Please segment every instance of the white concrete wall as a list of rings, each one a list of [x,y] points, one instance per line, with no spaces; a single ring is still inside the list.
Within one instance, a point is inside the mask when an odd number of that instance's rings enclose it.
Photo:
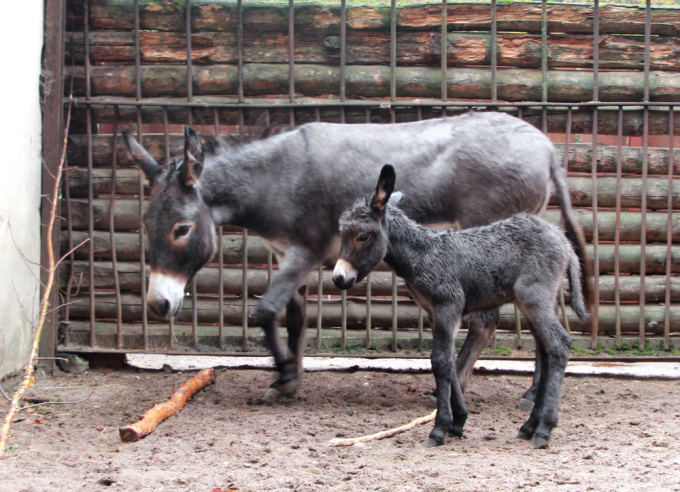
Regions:
[[[1,110],[0,117],[0,378],[20,370],[28,359],[32,338],[31,327],[37,317],[39,297],[40,227],[41,144],[40,78],[43,37],[43,0],[29,0],[6,12],[0,19],[0,45],[4,47],[0,58],[3,68],[0,83]]]

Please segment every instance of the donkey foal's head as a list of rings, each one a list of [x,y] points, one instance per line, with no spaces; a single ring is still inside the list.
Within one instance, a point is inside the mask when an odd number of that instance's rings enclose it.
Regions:
[[[333,272],[333,282],[341,289],[348,289],[365,278],[384,258],[387,253],[389,243],[384,219],[386,206],[394,189],[395,177],[395,170],[390,164],[386,164],[381,171],[375,192],[370,196],[359,198],[354,204],[342,214],[339,220],[339,228],[341,239],[341,248],[340,255]]]

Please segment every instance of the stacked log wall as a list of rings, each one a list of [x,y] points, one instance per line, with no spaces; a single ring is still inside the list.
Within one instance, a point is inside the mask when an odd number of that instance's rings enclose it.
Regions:
[[[299,4],[295,6],[292,75],[288,46],[288,2],[243,2],[242,101],[239,97],[239,63],[236,1],[202,0],[191,7],[191,77],[188,81],[186,11],[183,2],[140,1],[139,68],[142,100],[138,102],[133,0],[90,0],[86,35],[83,2],[70,0],[65,73],[81,102],[89,94],[88,104],[76,104],[68,152],[68,226],[62,230],[62,252],[86,238],[92,223],[92,257],[86,248],[79,249],[61,273],[62,288],[69,291],[69,323],[89,331],[87,321],[93,311],[99,323],[117,321],[134,333],[143,322],[140,255],[144,251],[139,235],[140,177],[118,137],[114,153],[113,126],[155,125],[152,133],[144,133],[143,144],[161,162],[183,142],[175,127],[190,121],[204,130],[251,125],[265,109],[273,122],[302,124],[308,121],[405,121],[441,116],[442,75],[448,97],[464,106],[447,110],[447,114],[496,105],[553,134],[608,134],[606,146],[556,140],[567,167],[572,201],[589,243],[597,230],[598,246],[589,245],[591,257],[597,252],[600,307],[599,334],[613,335],[617,318],[626,334],[638,331],[642,285],[647,334],[662,336],[665,322],[675,337],[680,331],[674,312],[680,308],[680,214],[680,186],[672,178],[680,174],[680,152],[668,147],[619,146],[614,139],[641,136],[680,135],[680,114],[671,119],[668,105],[680,101],[680,9],[652,8],[648,72],[645,77],[645,9],[604,5],[599,11],[598,77],[593,77],[593,11],[591,6],[547,4],[546,71],[542,71],[542,4],[514,2],[497,6],[497,37],[490,35],[491,13],[489,4],[451,4],[447,6],[446,73],[442,74],[442,3],[399,6],[396,10],[396,67],[393,75],[390,56],[390,7],[347,6],[346,67],[340,68],[340,3]],[[242,250],[248,251],[248,323],[254,324],[252,306],[270,282],[269,256],[259,238],[251,236],[244,247],[242,230],[225,226],[222,244],[224,267],[221,277],[214,262],[196,276],[197,309],[187,302],[177,322],[214,326],[221,314],[227,325],[242,324]],[[373,327],[391,327],[391,275],[382,268],[372,279]],[[335,288],[324,270],[321,281],[324,295],[332,298],[323,307],[322,327],[335,328],[344,323]],[[365,285],[349,293],[346,326],[364,329],[366,321]],[[398,326],[414,329],[420,315],[399,282]],[[505,312],[500,328],[514,330],[514,315]],[[587,328],[569,314],[570,328],[577,334]],[[591,102],[596,89],[601,102],[613,103],[593,111]],[[90,257],[96,304],[90,309]],[[309,320],[316,318],[317,299],[309,299]],[[547,220],[561,222],[552,200]],[[642,107],[647,78],[649,100],[660,105]],[[319,273],[310,275],[311,292],[315,293]],[[496,52],[496,74],[492,77],[491,56]],[[289,81],[295,84],[294,104],[290,100]],[[218,309],[217,291],[224,294],[222,310]],[[344,82],[346,100],[337,101]],[[539,107],[544,96],[554,106]],[[490,101],[495,83],[498,100]],[[393,84],[397,99],[390,99]],[[169,132],[157,133],[160,124]]]

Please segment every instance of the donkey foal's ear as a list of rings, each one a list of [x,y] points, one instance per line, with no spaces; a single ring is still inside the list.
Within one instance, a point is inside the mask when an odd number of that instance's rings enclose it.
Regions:
[[[375,192],[371,200],[371,205],[374,211],[379,212],[383,211],[384,208],[389,200],[393,190],[396,177],[394,167],[389,164],[385,164],[382,169],[380,174]]]
[[[204,157],[203,148],[198,135],[189,125],[185,129],[184,163],[180,168],[180,173],[179,177],[181,181],[185,186],[190,188],[195,186],[199,178],[203,168]]]

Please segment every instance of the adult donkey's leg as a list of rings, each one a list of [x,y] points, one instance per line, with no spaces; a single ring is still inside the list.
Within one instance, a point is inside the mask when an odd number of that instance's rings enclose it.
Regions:
[[[291,355],[296,359],[298,367],[299,378],[302,378],[302,357],[304,353],[306,324],[306,303],[307,285],[303,285],[296,290],[286,307],[286,325],[288,333],[288,348]]]
[[[279,267],[278,273],[274,278],[270,287],[258,305],[257,310],[257,322],[264,329],[267,342],[272,352],[279,377],[271,386],[265,396],[266,399],[275,399],[281,396],[289,396],[295,393],[299,385],[300,373],[300,368],[298,364],[298,354],[290,353],[283,344],[279,336],[276,318],[278,313],[286,306],[290,304],[297,289],[314,265],[313,255],[306,249],[292,246],[286,253],[284,258]]]

